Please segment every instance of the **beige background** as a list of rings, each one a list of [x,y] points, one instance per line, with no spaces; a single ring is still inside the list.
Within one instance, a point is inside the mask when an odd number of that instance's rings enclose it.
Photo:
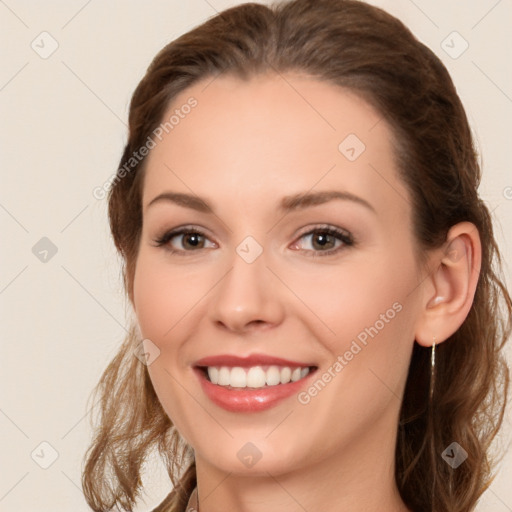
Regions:
[[[108,231],[105,200],[94,199],[92,192],[114,173],[126,138],[127,109],[130,96],[154,54],[166,43],[224,8],[241,2],[222,0],[175,0],[127,1],[71,0],[63,1],[0,0],[0,35],[3,59],[0,69],[1,140],[0,163],[2,182],[0,193],[0,221],[3,247],[0,268],[0,303],[2,323],[1,391],[0,400],[1,453],[0,511],[87,511],[80,487],[81,460],[89,441],[90,427],[86,418],[87,397],[125,334],[126,312],[117,258]],[[373,0],[405,22],[419,38],[434,50],[449,68],[468,113],[483,161],[484,171],[481,193],[493,212],[505,261],[512,261],[512,174],[510,168],[510,124],[512,117],[511,39],[512,3],[508,0],[435,1],[417,0]],[[512,511],[512,454],[508,449],[512,419],[510,407],[507,416],[507,436],[501,436],[501,451],[506,451],[499,475],[477,509],[482,512]],[[149,510],[168,492],[168,484],[156,462],[146,477],[147,502],[137,510]],[[44,263],[34,253],[46,250],[50,250]],[[466,51],[454,59],[466,40],[469,45]],[[440,45],[454,31],[460,33],[447,39],[450,49]],[[57,250],[53,256],[48,241],[39,241],[46,236]],[[512,286],[510,266],[506,269],[508,285]],[[59,47],[48,56],[53,44]]]

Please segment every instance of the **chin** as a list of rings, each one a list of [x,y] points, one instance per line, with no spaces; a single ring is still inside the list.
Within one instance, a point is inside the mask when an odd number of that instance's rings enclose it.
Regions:
[[[297,457],[297,446],[281,447],[273,446],[268,440],[254,438],[254,441],[232,441],[217,444],[216,449],[212,451],[211,446],[205,447],[204,451],[199,448],[195,450],[196,459],[200,458],[223,472],[241,475],[262,476],[268,477],[269,473],[275,476],[297,470],[303,466],[303,462]],[[307,455],[302,460],[308,460]]]

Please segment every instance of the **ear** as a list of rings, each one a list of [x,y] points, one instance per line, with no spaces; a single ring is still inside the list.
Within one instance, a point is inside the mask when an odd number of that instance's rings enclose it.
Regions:
[[[462,222],[453,226],[448,232],[446,241],[441,249],[433,253],[430,268],[430,273],[422,284],[422,296],[421,311],[416,323],[415,338],[418,343],[423,346],[431,346],[435,335],[436,344],[445,340],[458,330],[466,318],[472,305],[481,268],[481,245],[479,233],[475,225],[469,222]]]

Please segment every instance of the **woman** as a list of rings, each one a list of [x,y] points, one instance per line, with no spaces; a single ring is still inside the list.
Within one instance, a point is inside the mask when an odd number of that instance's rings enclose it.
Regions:
[[[501,350],[510,333],[511,299],[497,272],[500,262],[489,211],[478,195],[480,172],[466,115],[445,67],[399,20],[377,8],[351,0],[297,0],[270,7],[249,3],[225,11],[169,44],[157,55],[131,98],[128,140],[108,201],[113,239],[124,260],[125,287],[135,316],[131,332],[99,383],[102,416],[84,468],[83,487],[90,506],[97,511],[133,507],[141,485],[141,467],[152,448],[157,447],[175,487],[154,512],[240,510],[471,511],[492,477],[489,445],[501,425],[508,387],[508,371]]]

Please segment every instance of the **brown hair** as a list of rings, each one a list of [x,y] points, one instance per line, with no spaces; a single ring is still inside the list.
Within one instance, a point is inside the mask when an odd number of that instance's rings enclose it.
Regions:
[[[109,220],[115,244],[123,259],[123,277],[128,296],[132,298],[134,272],[142,224],[141,198],[144,161],[136,164],[128,173],[120,171],[161,122],[174,97],[197,81],[228,73],[246,79],[259,73],[296,71],[351,90],[373,105],[393,129],[399,173],[411,194],[418,255],[444,244],[449,227],[464,220],[475,223],[483,246],[481,270],[471,310],[459,330],[437,348],[437,370],[433,403],[429,408],[430,350],[415,344],[401,410],[396,449],[396,481],[403,500],[413,510],[445,512],[470,511],[492,479],[490,445],[502,423],[509,384],[508,369],[501,349],[511,333],[512,302],[501,277],[501,258],[494,236],[489,210],[478,194],[481,173],[466,114],[445,66],[400,21],[380,9],[355,0],[294,0],[269,7],[251,3],[230,8],[165,46],[154,59],[134,93],[130,106],[128,139],[117,176],[109,194]],[[101,415],[83,472],[83,487],[88,502],[95,512],[111,510],[116,504],[131,510],[141,489],[141,467],[151,449],[157,447],[175,488],[156,511],[182,510],[195,484],[195,467],[190,448],[185,445],[158,401],[145,367],[132,354],[139,340],[133,325],[118,354],[106,369],[94,392],[99,393]],[[455,440],[468,452],[468,459],[454,471],[440,456],[442,450]]]

